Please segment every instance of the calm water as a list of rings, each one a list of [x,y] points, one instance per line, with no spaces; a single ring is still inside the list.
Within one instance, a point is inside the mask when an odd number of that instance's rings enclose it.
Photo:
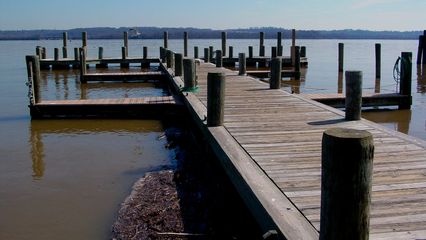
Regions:
[[[108,237],[110,228],[119,204],[128,193],[133,182],[148,170],[172,164],[173,152],[164,149],[165,139],[159,137],[164,130],[160,121],[123,120],[59,120],[31,121],[29,116],[24,55],[33,54],[36,45],[47,47],[50,58],[54,47],[61,47],[62,41],[0,41],[0,98],[2,105],[0,113],[0,239],[104,239]],[[345,69],[363,70],[365,91],[395,92],[396,86],[392,72],[395,61],[402,51],[411,51],[416,59],[417,41],[369,40],[300,40],[297,44],[306,46],[309,60],[309,67],[304,74],[304,80],[299,83],[285,81],[285,90],[299,92],[337,92],[341,90],[337,70],[337,42],[345,42]],[[62,71],[44,71],[41,85],[42,99],[74,99],[87,98],[157,96],[166,93],[154,83],[138,84],[100,83],[81,86],[78,81],[78,73],[72,70]],[[417,75],[417,68],[413,65],[413,110],[376,112],[365,113],[364,116],[385,126],[426,140],[425,120],[426,116],[426,79]],[[89,40],[89,57],[96,57],[98,46],[104,46],[104,57],[120,56],[122,40]],[[142,56],[142,45],[149,46],[149,56],[157,56],[162,40],[130,40],[129,55]],[[382,43],[382,76],[379,89],[374,74],[374,45],[377,41]],[[228,44],[234,46],[234,54],[248,51],[247,46],[252,45],[257,53],[258,40],[228,40]],[[189,53],[192,57],[193,45],[199,46],[201,56],[203,48],[209,46],[220,47],[220,40],[190,40]],[[183,41],[169,40],[170,49],[183,52]],[[267,54],[276,40],[266,40]],[[70,41],[70,47],[81,45],[80,41]],[[284,54],[289,56],[289,48],[284,47]],[[285,47],[290,45],[290,41],[284,41]]]

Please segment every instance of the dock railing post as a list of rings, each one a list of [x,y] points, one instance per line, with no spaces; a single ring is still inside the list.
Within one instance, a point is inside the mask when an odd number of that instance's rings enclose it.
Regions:
[[[344,66],[344,44],[342,43],[338,43],[338,70],[339,72],[343,72]]]
[[[37,56],[26,56],[27,71],[29,88],[30,105],[34,105],[39,102],[40,98],[39,93],[38,83],[39,83],[41,77],[40,72],[40,64],[39,57]]]
[[[281,79],[282,63],[282,59],[280,58],[273,58],[271,60],[270,85],[270,89],[280,89],[281,87]]]
[[[196,86],[196,68],[194,59],[190,58],[186,58],[184,59],[183,59],[184,79],[184,89],[186,90],[190,90],[195,88]]]
[[[174,55],[175,55],[173,51],[169,50],[167,50],[166,53],[166,57],[167,67],[173,69],[174,69]]]
[[[220,50],[216,50],[216,67],[220,68],[223,67],[222,51]]]
[[[419,65],[422,64],[422,55],[424,46],[423,45],[423,40],[424,36],[422,35],[419,36],[418,48],[417,55],[417,59],[416,63]],[[423,64],[425,64],[424,62]]]
[[[87,36],[87,32],[82,32],[82,47],[86,47],[87,45],[87,41],[88,37]]]
[[[412,70],[412,53],[410,52],[402,52],[401,54],[401,58],[400,65],[401,63],[400,72],[400,95],[404,95],[409,97],[409,101],[405,102],[399,104],[399,109],[410,109],[411,103],[411,92]]]
[[[296,80],[300,80],[301,74],[301,69],[300,71],[301,67],[300,54],[300,48],[301,47],[297,46],[295,48],[295,66],[294,64],[295,78]]]
[[[345,119],[349,121],[356,120],[361,120],[362,96],[362,71],[346,71],[345,73],[346,85],[345,83],[346,88],[345,101]]]
[[[198,59],[199,57],[199,50],[198,46],[194,46],[194,59]]]
[[[163,46],[166,50],[168,47],[168,32],[166,31],[164,31],[163,36]]]
[[[204,62],[206,62],[206,63],[210,62],[210,53],[209,48],[204,48]]]
[[[356,240],[361,239],[365,240],[369,238],[369,223],[372,181],[374,151],[374,147],[372,134],[365,130],[361,130],[338,128],[332,128],[327,130],[323,133],[322,142],[321,202],[320,225],[320,240],[336,240],[341,239]]]
[[[226,32],[222,32],[221,35],[221,47],[223,56],[224,56],[228,55],[226,54],[227,42],[227,34]]]
[[[210,127],[222,126],[224,117],[225,87],[225,73],[213,73],[209,72],[207,78],[207,126]]]
[[[381,45],[380,43],[376,43],[375,46],[375,64],[376,78],[381,78]]]
[[[188,32],[185,31],[184,34],[184,55],[182,56],[187,57],[188,55]]]
[[[85,83],[86,81],[85,82],[86,68],[86,49],[87,48],[83,47],[79,49],[80,67],[80,82]]]
[[[239,53],[239,75],[246,75],[246,60],[245,53]]]
[[[175,61],[174,65],[175,69],[174,67],[175,76],[182,76],[183,72],[183,55],[180,53],[176,53],[174,54],[175,58],[174,56]]]

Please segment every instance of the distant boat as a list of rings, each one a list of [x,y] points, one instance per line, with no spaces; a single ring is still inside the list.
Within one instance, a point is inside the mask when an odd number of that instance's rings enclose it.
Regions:
[[[140,38],[141,34],[137,29],[133,28],[132,28],[128,30],[129,36],[129,38]]]

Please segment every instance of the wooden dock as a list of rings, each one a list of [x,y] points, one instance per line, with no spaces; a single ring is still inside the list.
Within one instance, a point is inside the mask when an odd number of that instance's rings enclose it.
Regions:
[[[363,119],[359,121],[345,121],[343,112],[299,95],[288,93],[280,89],[271,90],[268,85],[252,77],[240,76],[235,72],[221,68],[217,68],[212,64],[202,63],[197,69],[199,92],[195,93],[189,92],[183,94],[183,101],[195,121],[225,169],[243,199],[258,221],[264,231],[275,230],[287,239],[318,239],[320,227],[321,161],[321,141],[323,132],[328,129],[338,127],[366,130],[373,134],[375,149],[372,202],[370,226],[370,239],[426,239],[426,142],[385,128],[379,125]],[[226,72],[225,114],[223,127],[207,127],[206,122],[207,113],[206,108],[207,103],[206,80],[208,72]],[[169,76],[176,88],[183,85],[182,78]]]

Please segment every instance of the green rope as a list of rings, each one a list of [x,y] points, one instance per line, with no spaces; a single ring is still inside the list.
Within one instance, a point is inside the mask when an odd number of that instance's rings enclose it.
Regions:
[[[180,89],[182,93],[183,92],[187,92],[198,93],[199,91],[199,87],[197,86],[195,87],[183,87]]]

